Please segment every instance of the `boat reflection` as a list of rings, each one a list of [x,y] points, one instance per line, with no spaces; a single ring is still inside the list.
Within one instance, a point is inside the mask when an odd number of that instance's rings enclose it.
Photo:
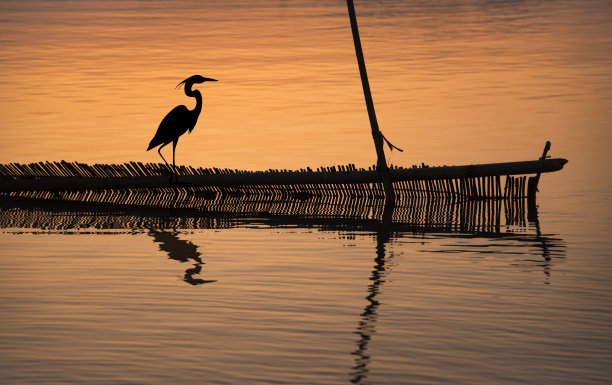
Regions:
[[[353,199],[328,197],[311,201],[292,200],[279,202],[273,199],[251,201],[243,197],[209,201],[203,198],[177,200],[153,202],[151,192],[128,192],[131,197],[138,196],[138,201],[147,202],[138,205],[118,203],[126,192],[109,192],[93,197],[84,192],[57,199],[0,195],[0,228],[25,229],[32,231],[68,231],[72,233],[107,230],[132,232],[147,230],[160,245],[160,249],[169,253],[170,258],[182,261],[186,258],[195,261],[194,269],[185,276],[187,282],[197,274],[199,253],[196,246],[176,238],[176,232],[185,229],[220,229],[255,225],[259,226],[311,228],[334,232],[341,231],[378,233],[379,242],[425,234],[452,240],[470,239],[470,242],[446,245],[444,249],[431,251],[443,253],[454,252],[485,253],[489,252],[492,241],[518,247],[512,254],[512,265],[527,265],[542,268],[546,277],[550,277],[553,264],[565,258],[564,241],[542,232],[536,206],[527,204],[525,199],[483,200],[415,199],[403,202],[393,207],[386,207],[377,199]],[[167,233],[164,229],[174,229],[175,233]],[[538,257],[534,257],[534,249],[538,251]]]

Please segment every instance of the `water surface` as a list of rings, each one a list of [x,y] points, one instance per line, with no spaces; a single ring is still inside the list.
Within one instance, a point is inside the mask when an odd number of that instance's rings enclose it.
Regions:
[[[2,211],[0,239],[0,382],[8,384],[162,384],[188,382],[219,384],[338,384],[605,384],[611,376],[612,344],[611,162],[612,6],[604,0],[528,1],[358,1],[356,5],[374,100],[383,133],[405,152],[389,154],[392,164],[459,164],[536,159],[546,140],[552,140],[552,156],[570,159],[563,172],[541,176],[538,220],[509,221],[502,207],[500,228],[492,233],[474,230],[425,231],[423,226],[387,231],[382,224],[369,227],[260,218],[209,218],[195,226],[192,219],[131,217],[122,221],[92,213]],[[143,151],[162,118],[174,105],[191,103],[175,85],[195,72],[221,80],[205,88],[204,115],[193,133],[180,140],[176,163],[246,169],[295,168],[352,162],[363,167],[375,158],[355,60],[345,5],[342,1],[297,1],[148,2],[144,1],[0,1],[0,133],[0,163],[58,160],[89,162],[158,161],[156,153]]]

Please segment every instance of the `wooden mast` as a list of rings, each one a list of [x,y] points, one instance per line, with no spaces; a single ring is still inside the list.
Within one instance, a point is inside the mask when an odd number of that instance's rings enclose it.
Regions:
[[[374,142],[377,155],[377,170],[382,179],[387,203],[393,204],[395,201],[395,193],[393,189],[390,171],[387,165],[383,145],[383,136],[379,129],[368,79],[358,28],[353,0],[347,0],[347,4],[353,38],[361,79],[366,104],[371,127],[371,131]]]

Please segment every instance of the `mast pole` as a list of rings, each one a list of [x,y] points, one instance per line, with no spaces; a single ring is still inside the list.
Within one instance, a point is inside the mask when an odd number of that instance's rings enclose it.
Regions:
[[[371,131],[377,155],[377,170],[382,179],[386,199],[386,203],[394,204],[395,200],[395,193],[393,189],[391,176],[385,157],[383,145],[383,136],[379,129],[368,79],[364,57],[360,39],[358,27],[353,0],[347,0],[347,4],[353,38],[361,79],[366,105],[371,127]]]

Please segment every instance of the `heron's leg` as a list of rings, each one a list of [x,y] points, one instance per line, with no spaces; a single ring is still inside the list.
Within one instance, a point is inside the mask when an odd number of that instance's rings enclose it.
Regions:
[[[173,141],[173,169],[175,180],[177,183],[178,181],[178,177],[176,172],[175,159],[175,150],[178,142],[178,138]]]
[[[159,147],[158,152],[159,154],[162,158],[168,167],[168,168],[172,168],[170,166],[161,153],[161,149],[168,144],[170,143],[164,143],[166,144],[163,144]],[[172,175],[171,178],[172,180]]]
[[[166,144],[162,144],[158,149],[158,152],[161,157],[169,168],[170,168],[170,166],[166,160],[161,153],[161,149],[167,145],[168,144],[170,143],[164,143]]]

